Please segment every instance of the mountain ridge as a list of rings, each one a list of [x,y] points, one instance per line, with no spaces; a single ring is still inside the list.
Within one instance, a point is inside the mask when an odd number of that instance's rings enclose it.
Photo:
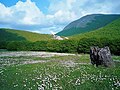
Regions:
[[[83,17],[79,19],[72,22],[65,27],[62,31],[57,33],[56,35],[63,36],[71,36],[77,34],[88,32],[94,30],[96,30],[97,29],[105,26],[111,22],[119,18],[120,16],[120,14],[91,14],[89,15],[83,16]]]
[[[89,38],[93,38],[98,39],[96,38],[102,39],[100,38],[107,39],[114,39],[112,40],[116,39],[120,39],[120,18],[116,19],[118,20],[115,20],[107,25],[103,27],[93,31],[80,34],[71,36],[68,38],[73,39],[78,39]]]

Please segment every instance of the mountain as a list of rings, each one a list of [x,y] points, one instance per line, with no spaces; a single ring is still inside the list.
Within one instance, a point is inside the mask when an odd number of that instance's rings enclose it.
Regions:
[[[114,14],[105,14],[107,15],[103,14],[90,14],[92,15],[88,15],[81,18],[77,20],[72,22],[65,27],[61,32],[57,33],[57,35],[62,36],[71,36],[77,34],[83,33],[95,30],[99,28],[101,28],[105,26],[115,20],[119,18],[120,18],[120,15]]]
[[[120,40],[120,18],[116,20],[103,27],[93,31],[81,34],[75,35],[68,37],[71,39],[76,39],[74,40],[78,39],[91,38],[93,38],[98,40],[105,39],[109,40],[107,39],[112,40]]]
[[[13,41],[25,41],[25,40],[33,42],[37,41],[48,40],[52,39],[52,36],[50,35],[44,34],[40,34],[26,31],[17,30],[11,29],[7,29],[1,28],[0,31],[0,42]]]

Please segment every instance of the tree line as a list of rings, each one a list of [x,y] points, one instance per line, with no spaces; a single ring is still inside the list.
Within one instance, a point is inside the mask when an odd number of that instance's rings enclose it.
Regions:
[[[115,40],[114,38],[114,40],[106,38],[97,38],[99,39],[91,38],[82,38],[84,39],[76,40],[59,40],[43,41],[32,42],[26,41],[18,41],[4,42],[0,42],[0,48],[2,49],[6,49],[12,51],[45,51],[54,52],[69,53],[89,53],[89,50],[91,46],[98,46],[100,47],[109,46],[112,53],[112,54],[119,55],[120,55],[120,40],[118,39]]]

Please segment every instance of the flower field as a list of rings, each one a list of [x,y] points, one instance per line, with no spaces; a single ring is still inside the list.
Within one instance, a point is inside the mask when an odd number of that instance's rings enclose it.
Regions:
[[[55,53],[41,52],[0,52],[0,90],[120,90],[120,56],[112,56],[112,57],[115,62],[115,67],[110,68],[100,67],[96,68],[98,67],[93,66],[90,64],[89,55],[85,54],[80,54],[82,55],[76,54]]]

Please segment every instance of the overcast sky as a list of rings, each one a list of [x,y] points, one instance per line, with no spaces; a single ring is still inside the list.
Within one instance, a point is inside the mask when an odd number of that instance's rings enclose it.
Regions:
[[[34,32],[44,33],[57,32],[61,31],[64,27],[72,21],[79,19],[79,18],[88,14],[120,14],[120,0],[0,0],[0,28],[10,28],[22,30],[26,30]]]

